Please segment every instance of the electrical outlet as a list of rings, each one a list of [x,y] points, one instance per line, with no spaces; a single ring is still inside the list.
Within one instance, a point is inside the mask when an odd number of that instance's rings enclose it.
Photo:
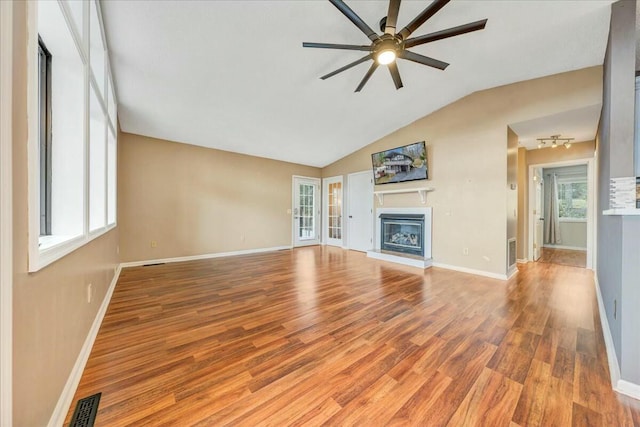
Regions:
[[[469,255],[469,248],[463,248],[463,255]]]
[[[89,283],[87,286],[87,303],[91,303],[92,297],[92,283]]]
[[[151,241],[150,242],[150,247],[155,248],[157,247],[157,241],[153,240]]]
[[[244,235],[240,235],[240,239],[243,243],[245,240],[245,236]]]

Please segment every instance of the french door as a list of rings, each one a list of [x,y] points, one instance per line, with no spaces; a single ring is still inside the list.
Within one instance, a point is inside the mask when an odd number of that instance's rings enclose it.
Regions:
[[[315,245],[320,243],[320,179],[294,176],[293,181],[293,247],[311,245]]]
[[[323,219],[324,241],[326,244],[336,246],[343,246],[343,179],[341,175],[334,177],[323,179],[323,200],[324,214]]]

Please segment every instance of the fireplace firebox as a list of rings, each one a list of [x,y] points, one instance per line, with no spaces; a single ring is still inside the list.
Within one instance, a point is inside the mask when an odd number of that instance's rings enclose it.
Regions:
[[[415,255],[423,257],[425,254],[425,249],[423,239],[423,229],[425,225],[425,215],[419,214],[382,214],[379,216],[381,229],[380,235],[381,239],[380,244],[380,249],[384,251],[400,252],[401,253]]]

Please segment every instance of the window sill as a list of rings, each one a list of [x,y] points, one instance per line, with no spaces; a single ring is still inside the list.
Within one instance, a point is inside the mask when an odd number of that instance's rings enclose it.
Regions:
[[[560,218],[559,220],[560,222],[575,223],[585,223],[587,222],[586,218]]]
[[[116,227],[115,223],[100,229],[96,230],[88,235],[72,236],[64,236],[60,235],[48,236],[40,236],[38,240],[38,247],[35,252],[34,256],[30,257],[29,268],[30,273],[36,272],[58,260],[111,230]]]

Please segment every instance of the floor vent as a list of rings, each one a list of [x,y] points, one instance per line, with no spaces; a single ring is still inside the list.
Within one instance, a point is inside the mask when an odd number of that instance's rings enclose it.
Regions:
[[[147,267],[154,266],[163,265],[166,263],[153,263],[151,264],[144,264],[143,267]]]
[[[94,426],[95,419],[97,414],[101,393],[98,393],[91,396],[81,399],[78,401],[69,427],[90,427]]]

